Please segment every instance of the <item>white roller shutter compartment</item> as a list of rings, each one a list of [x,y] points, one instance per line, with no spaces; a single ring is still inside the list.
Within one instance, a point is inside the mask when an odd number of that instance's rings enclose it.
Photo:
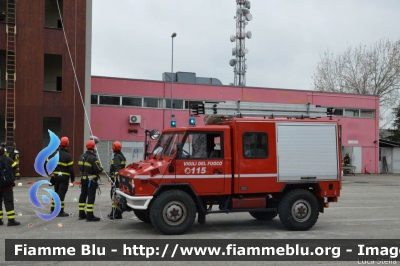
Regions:
[[[277,125],[277,142],[278,176],[278,181],[302,181],[325,180],[334,180],[338,179],[338,158],[337,149],[338,145],[337,140],[337,129],[336,125],[330,124],[320,124],[314,123],[310,124],[296,123],[282,123]]]

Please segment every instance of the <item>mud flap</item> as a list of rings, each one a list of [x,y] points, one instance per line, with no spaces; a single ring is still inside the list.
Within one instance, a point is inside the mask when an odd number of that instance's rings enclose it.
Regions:
[[[205,212],[201,211],[199,211],[198,214],[198,223],[202,225],[204,225],[206,223]]]
[[[320,213],[324,213],[324,201],[325,203],[324,198],[316,198],[318,199],[319,207],[319,211]]]

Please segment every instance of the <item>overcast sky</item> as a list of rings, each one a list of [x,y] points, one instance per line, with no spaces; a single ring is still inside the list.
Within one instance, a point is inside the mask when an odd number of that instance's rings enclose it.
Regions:
[[[163,72],[171,72],[171,33],[176,32],[177,36],[174,40],[174,71],[195,72],[198,77],[209,77],[218,78],[225,86],[234,81],[233,69],[229,64],[235,43],[230,42],[230,35],[235,34],[236,26],[234,17],[236,13],[236,0],[230,0],[105,0],[93,0],[92,75],[140,79],[161,80]],[[252,39],[246,39],[246,48],[250,50],[246,57],[247,61],[246,86],[294,89],[313,89],[312,78],[321,54],[328,49],[335,54],[343,52],[350,46],[365,45],[369,46],[383,38],[387,38],[393,41],[400,39],[400,0],[251,0],[251,11],[253,18],[246,27],[246,31],[252,31]]]

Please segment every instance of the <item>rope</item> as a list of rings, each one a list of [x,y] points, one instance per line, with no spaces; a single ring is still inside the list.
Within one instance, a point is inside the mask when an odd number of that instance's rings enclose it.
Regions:
[[[63,32],[64,38],[65,39],[69,57],[73,71],[75,80],[74,88],[77,85],[79,94],[82,104],[87,124],[88,124],[91,136],[94,136],[90,123],[86,109],[81,90],[77,77],[75,66],[72,57],[70,49],[65,30],[58,0],[56,0],[58,10],[62,28]],[[111,221],[116,222],[120,222],[128,219],[121,219],[120,221],[114,220],[107,220],[103,218],[101,211],[100,204],[98,203],[100,218],[104,221],[110,222]],[[99,155],[97,147],[95,145],[95,150],[101,166],[104,169],[101,159]],[[104,172],[108,179],[113,187],[115,184],[107,173],[104,170]],[[76,43],[76,13],[77,7],[75,7],[75,45]],[[74,90],[74,115],[75,113],[75,88]],[[75,52],[75,62],[76,60],[76,50]],[[75,115],[74,117],[74,127],[75,125]],[[113,197],[114,195],[116,193],[113,193]],[[113,215],[114,217],[114,212]]]

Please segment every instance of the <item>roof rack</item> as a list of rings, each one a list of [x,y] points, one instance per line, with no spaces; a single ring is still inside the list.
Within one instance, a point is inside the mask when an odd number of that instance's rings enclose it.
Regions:
[[[331,119],[333,114],[333,108],[327,107],[322,107],[318,105],[311,105],[310,103],[304,104],[283,104],[248,102],[241,102],[240,100],[235,102],[204,102],[200,104],[195,104],[190,107],[189,112],[191,116],[203,114],[208,115],[214,115],[240,117],[250,117],[248,116],[257,117],[255,116],[264,117],[269,117],[273,118],[276,117],[299,118],[317,118],[329,116]]]

